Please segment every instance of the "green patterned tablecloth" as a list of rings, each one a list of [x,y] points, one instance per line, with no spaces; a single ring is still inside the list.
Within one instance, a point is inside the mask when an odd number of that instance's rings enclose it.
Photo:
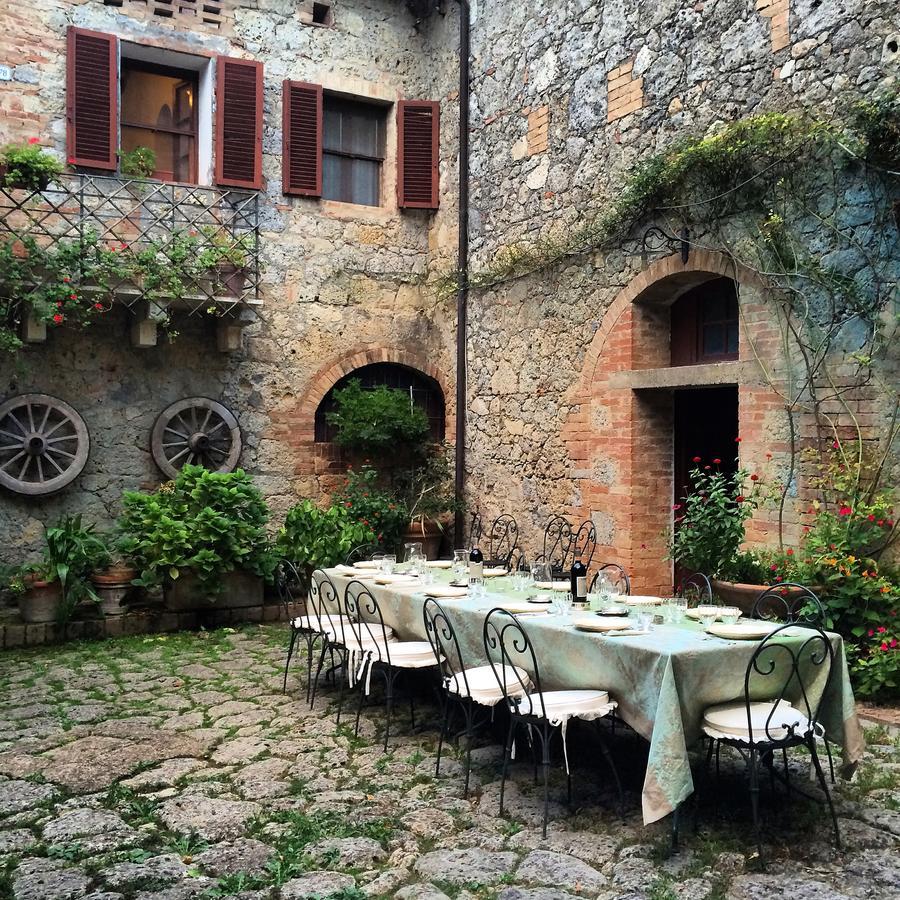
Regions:
[[[682,625],[657,625],[649,634],[613,637],[577,630],[561,616],[547,614],[523,617],[522,622],[534,645],[544,689],[605,689],[618,703],[618,714],[649,743],[649,759],[642,792],[643,822],[650,823],[668,815],[694,791],[688,749],[697,745],[705,708],[741,698],[747,665],[758,643],[754,641],[726,641],[706,634],[702,626],[689,621]],[[819,717],[830,741],[842,747],[844,772],[851,772],[862,756],[863,742],[851,687],[843,641],[838,635],[832,635],[835,657],[834,669],[823,697],[823,684],[813,684],[811,702],[820,702]],[[489,581],[487,598],[438,599],[452,620],[468,667],[486,663],[482,634],[486,612],[506,600],[525,598],[509,589],[503,581]],[[369,577],[363,581],[377,598],[386,624],[394,629],[399,639],[425,639],[423,589],[416,586],[377,586]],[[328,573],[341,592],[352,579],[332,569]],[[449,581],[449,575],[441,570],[436,576],[439,581]]]

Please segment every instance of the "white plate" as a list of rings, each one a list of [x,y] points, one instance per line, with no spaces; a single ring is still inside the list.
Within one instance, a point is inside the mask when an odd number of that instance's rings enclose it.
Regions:
[[[353,568],[363,570],[376,570],[380,568],[379,562],[372,560],[374,561],[360,561],[353,564]]]
[[[621,595],[619,602],[622,603],[635,606],[652,606],[661,605],[664,601],[662,597],[649,596],[627,595]]]
[[[487,578],[494,577],[498,577],[503,576],[508,574],[508,570],[502,567],[495,567],[493,568],[488,568],[483,570],[483,577]]]
[[[528,613],[543,612],[543,610],[535,610],[534,605],[526,601],[507,601],[497,603],[494,605],[508,612],[516,614],[523,613]]]
[[[689,618],[698,621],[702,619],[707,609],[718,618],[722,611],[723,607],[704,605],[698,607],[686,610],[685,615]]]
[[[448,569],[452,568],[453,562],[452,560],[428,560],[425,564],[428,568],[444,569]]]
[[[539,582],[535,582],[535,588],[544,591],[552,590],[553,591],[566,592],[570,590],[570,583],[567,581],[563,581],[545,582],[541,581]]]
[[[573,625],[580,630],[599,632],[609,632],[629,629],[633,629],[634,625],[633,621],[627,618],[595,617],[579,617],[573,621]]]
[[[722,638],[730,640],[759,640],[768,636],[775,628],[769,623],[746,622],[734,624],[713,624],[706,629],[707,633]]]

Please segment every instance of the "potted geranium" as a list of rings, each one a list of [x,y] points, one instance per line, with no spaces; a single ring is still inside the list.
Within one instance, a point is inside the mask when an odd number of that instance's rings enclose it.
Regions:
[[[37,137],[32,137],[25,144],[13,143],[5,145],[0,151],[0,181],[7,188],[35,191],[45,190],[53,179],[59,176],[63,170],[62,164],[52,155],[44,152]]]
[[[213,603],[235,607],[261,605],[263,598],[263,582],[272,578],[276,560],[271,550],[266,531],[269,511],[259,491],[245,472],[215,473],[198,466],[185,465],[175,481],[163,485],[154,493],[126,492],[123,501],[124,510],[119,523],[121,533],[120,550],[135,564],[140,573],[133,583],[146,588],[162,587],[167,606],[172,609],[199,608]]]
[[[449,452],[447,446],[435,445],[419,463],[397,474],[395,481],[398,496],[409,516],[409,525],[403,537],[404,541],[421,541],[427,558],[436,559],[439,554],[442,535],[448,515],[457,509],[449,460]]]
[[[19,597],[19,610],[21,618],[28,623],[36,623],[57,621],[61,623],[68,621],[79,604],[86,602],[100,603],[100,599],[89,582],[90,573],[105,564],[109,557],[106,544],[96,532],[94,525],[84,525],[81,515],[64,517],[44,530],[44,547],[40,562],[23,566],[12,585]]]
[[[222,294],[239,298],[242,294],[246,283],[249,254],[252,250],[252,236],[248,234],[238,235],[210,226],[201,226],[201,248],[197,262],[199,270],[208,272],[213,278],[213,293]]]
[[[691,488],[687,496],[675,506],[675,526],[670,546],[670,558],[687,571],[704,573],[710,577],[714,592],[728,603],[748,610],[765,585],[744,582],[748,572],[757,573],[761,565],[754,554],[740,551],[745,535],[745,524],[763,499],[759,475],[740,470],[732,474],[721,471],[719,459],[704,465],[700,457],[694,457],[695,468],[690,471]]]

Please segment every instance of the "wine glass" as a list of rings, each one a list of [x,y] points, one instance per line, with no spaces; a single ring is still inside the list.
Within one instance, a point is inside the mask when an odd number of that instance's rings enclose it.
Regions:
[[[455,549],[453,552],[453,563],[452,570],[457,581],[465,580],[468,572],[468,551],[464,549]]]

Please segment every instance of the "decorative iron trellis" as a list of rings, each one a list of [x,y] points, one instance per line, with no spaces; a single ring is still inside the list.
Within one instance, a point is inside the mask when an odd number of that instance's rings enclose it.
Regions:
[[[260,303],[259,228],[258,192],[112,176],[79,174],[59,176],[43,190],[31,191],[0,185],[0,242],[20,249],[23,257],[30,240],[49,254],[63,242],[122,253],[133,258],[153,247],[158,267],[170,268],[181,276],[184,288],[175,296],[166,295],[164,286],[131,277],[112,277],[103,285],[91,283],[86,270],[73,272],[72,287],[84,296],[99,295],[130,308],[149,300],[156,310],[183,309],[192,314],[206,312],[221,316],[235,315],[242,308]],[[15,285],[15,297],[0,271],[0,298],[25,307],[40,296],[58,273],[32,269],[27,283]],[[205,251],[232,253],[245,261],[233,271],[186,266],[183,257],[185,236],[190,236],[191,257],[195,260]]]

